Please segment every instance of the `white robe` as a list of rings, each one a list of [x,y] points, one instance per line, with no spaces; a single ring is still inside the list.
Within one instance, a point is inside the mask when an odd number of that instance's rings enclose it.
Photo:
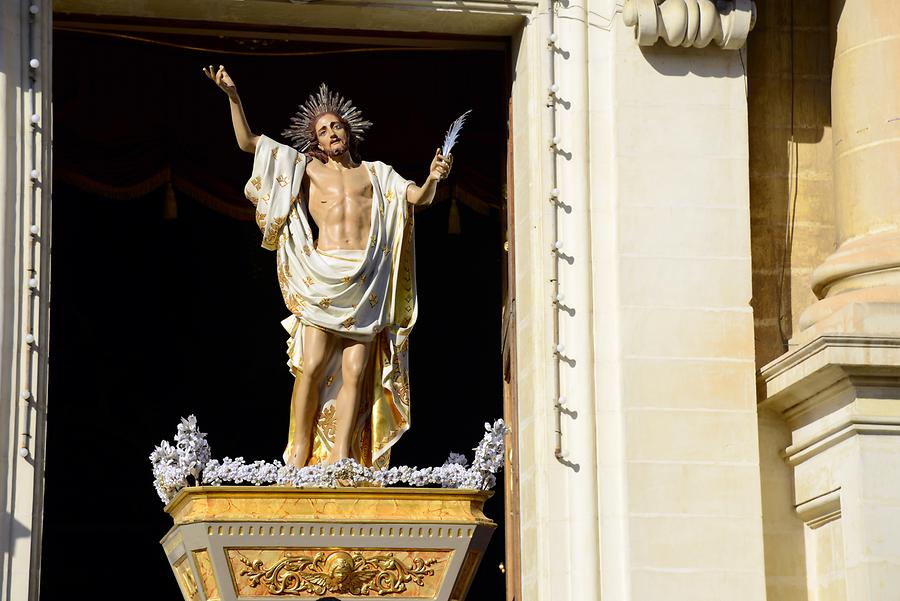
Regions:
[[[291,316],[281,322],[288,332],[288,364],[296,377],[303,377],[302,340],[304,325],[310,325],[358,341],[372,341],[372,354],[367,365],[372,377],[367,380],[351,446],[352,456],[365,465],[386,466],[390,448],[409,427],[408,337],[417,315],[412,212],[406,201],[406,189],[412,182],[401,177],[391,167],[380,162],[363,162],[373,186],[370,240],[358,262],[348,261],[332,250],[318,254],[309,224],[308,199],[302,197],[302,182],[307,158],[292,148],[261,135],[256,148],[252,175],[245,188],[245,196],[257,206],[256,221],[263,234],[262,247],[276,251],[279,286]],[[334,400],[341,385],[341,350],[339,346],[329,359],[320,388],[320,405],[313,439],[313,464],[326,458],[334,441]],[[286,459],[290,453],[294,424],[292,411]]]

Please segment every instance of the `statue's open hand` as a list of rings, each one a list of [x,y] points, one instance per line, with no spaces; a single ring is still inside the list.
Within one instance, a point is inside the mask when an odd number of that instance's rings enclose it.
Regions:
[[[217,86],[227,94],[231,99],[235,99],[237,96],[237,92],[235,84],[228,74],[223,65],[219,65],[218,70],[215,70],[213,65],[209,65],[208,67],[203,69],[204,74],[210,79],[215,82]]]
[[[438,180],[442,180],[447,178],[452,167],[453,159],[452,153],[445,156],[441,154],[441,150],[439,147],[436,151],[435,156],[430,165],[430,178]]]

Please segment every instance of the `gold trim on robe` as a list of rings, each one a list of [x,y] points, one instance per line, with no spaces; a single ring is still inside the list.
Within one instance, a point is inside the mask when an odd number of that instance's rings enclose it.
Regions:
[[[252,174],[244,194],[256,200],[257,222],[263,235],[262,247],[275,251],[279,284],[291,315],[282,322],[288,333],[288,365],[295,377],[303,377],[303,326],[312,326],[353,340],[372,341],[367,377],[351,445],[351,455],[364,465],[380,467],[388,465],[390,449],[410,426],[408,338],[417,316],[415,276],[413,214],[406,202],[394,202],[390,199],[406,199],[406,188],[411,183],[382,162],[363,162],[373,187],[370,245],[358,251],[315,251],[306,199],[301,196],[306,160],[294,149],[261,135],[256,150]],[[319,384],[320,403],[315,422],[311,464],[326,460],[334,441],[334,403],[342,384],[340,344],[326,362],[324,373],[330,375]],[[290,455],[294,426],[292,407],[285,461]]]

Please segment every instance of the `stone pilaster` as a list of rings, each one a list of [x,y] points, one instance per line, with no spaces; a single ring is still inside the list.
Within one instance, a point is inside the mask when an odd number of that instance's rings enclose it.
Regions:
[[[38,599],[42,521],[47,358],[49,303],[49,207],[51,110],[49,96],[51,60],[50,45],[52,6],[48,0],[4,0],[0,2],[0,186],[3,200],[0,217],[3,242],[0,246],[0,384],[0,422],[5,431],[0,437],[0,498],[3,504],[0,525],[0,548],[4,552],[0,569],[0,601],[22,601]]]

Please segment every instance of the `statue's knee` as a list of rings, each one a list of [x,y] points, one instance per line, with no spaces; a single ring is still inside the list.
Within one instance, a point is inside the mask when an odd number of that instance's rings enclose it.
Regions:
[[[366,365],[365,361],[349,361],[344,363],[342,371],[344,382],[348,382],[354,384],[360,384],[364,378]]]
[[[304,358],[304,373],[307,377],[317,379],[323,375],[326,367],[326,363],[323,357],[312,356],[308,358]]]

